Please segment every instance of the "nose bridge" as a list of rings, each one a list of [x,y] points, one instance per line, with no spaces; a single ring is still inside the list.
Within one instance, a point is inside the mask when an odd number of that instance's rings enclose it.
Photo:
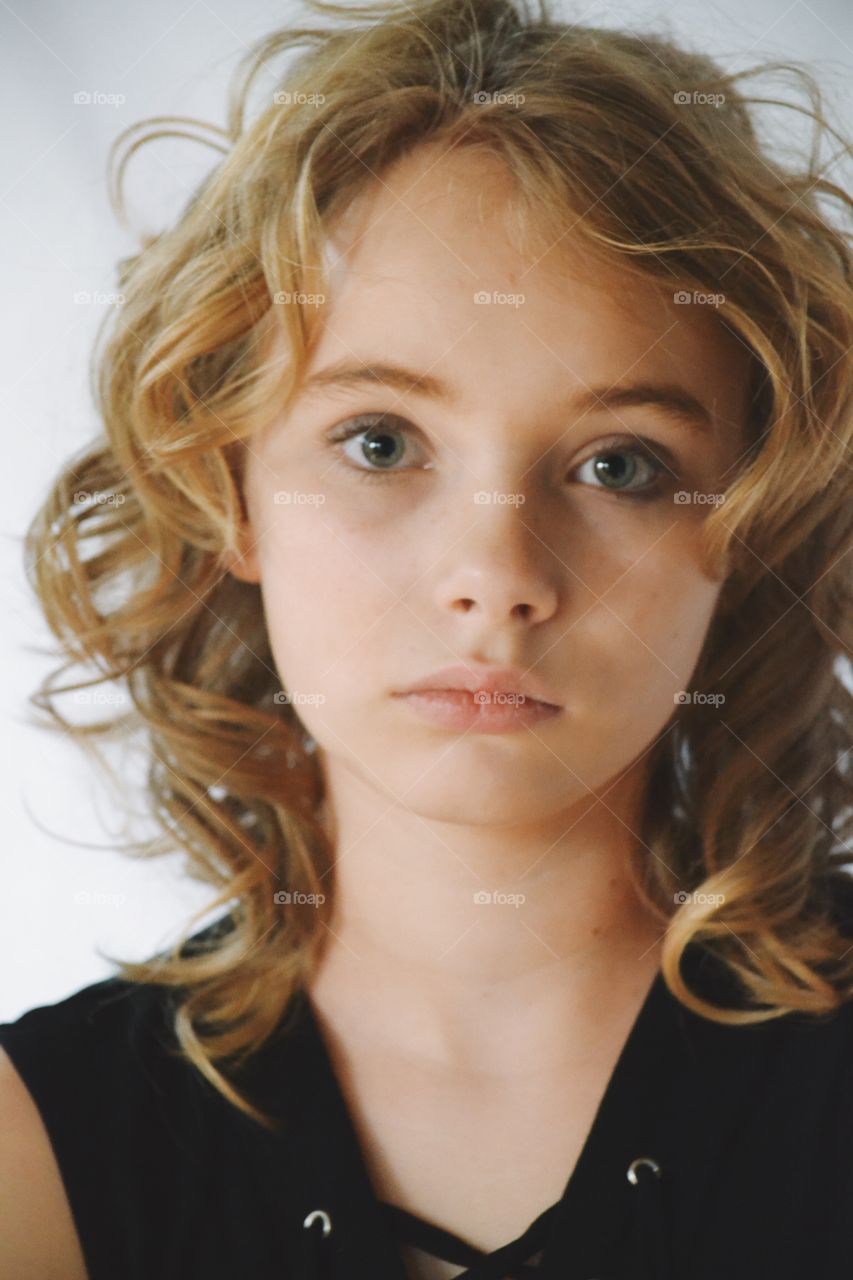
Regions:
[[[472,461],[455,498],[463,504],[471,502],[471,515],[460,536],[470,549],[490,546],[497,550],[504,565],[540,566],[547,557],[549,545],[545,525],[553,516],[552,499],[544,473],[549,460],[514,436],[506,424],[499,432],[489,432],[489,444]]]
[[[527,504],[529,493],[545,460],[537,454],[537,447],[524,442],[525,432],[522,426],[523,408],[501,412],[502,421],[496,422],[493,418],[488,424],[471,421],[469,429],[472,437],[483,442],[481,447],[471,454],[466,477],[472,482],[475,494],[501,495],[490,500],[506,509],[514,504],[517,510]]]
[[[528,472],[528,464],[517,449],[502,449],[496,453],[492,451],[490,459],[467,477],[467,483],[461,486],[459,497],[462,503],[470,503],[471,516],[474,526],[469,532],[474,541],[481,539],[486,543],[494,541],[503,545],[509,553],[512,548],[519,549],[530,537],[530,513],[534,512],[532,477]]]
[[[480,452],[471,464],[469,475],[473,489],[473,503],[488,530],[507,538],[524,540],[534,536],[534,526],[549,504],[547,476],[550,460],[537,445],[525,442],[521,431],[513,432],[509,423],[504,423],[499,431],[491,430],[488,435],[489,445]]]
[[[473,544],[494,545],[502,554],[507,565],[520,556],[537,558],[534,548],[541,547],[541,540],[533,525],[535,506],[529,501],[532,496],[529,485],[502,485],[493,482],[492,487],[477,489],[472,494],[472,510],[476,521],[470,536]]]

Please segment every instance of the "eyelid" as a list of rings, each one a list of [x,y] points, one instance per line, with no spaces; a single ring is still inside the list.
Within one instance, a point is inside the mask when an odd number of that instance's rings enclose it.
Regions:
[[[614,433],[609,436],[602,437],[593,442],[591,452],[584,461],[590,456],[594,456],[611,448],[631,447],[648,454],[653,461],[667,469],[675,476],[678,474],[680,464],[670,449],[660,441],[634,433]]]

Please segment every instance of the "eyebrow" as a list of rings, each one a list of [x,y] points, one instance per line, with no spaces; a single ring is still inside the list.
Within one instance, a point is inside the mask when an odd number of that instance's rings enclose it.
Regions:
[[[712,433],[714,424],[711,413],[699,399],[679,384],[636,381],[621,385],[605,385],[587,388],[570,400],[571,407],[582,412],[603,408],[652,407],[664,414],[676,424],[698,432]],[[299,394],[330,388],[345,389],[359,388],[368,385],[380,385],[408,394],[415,394],[449,403],[457,402],[459,397],[452,387],[440,377],[425,372],[421,373],[392,362],[357,363],[344,359],[310,375],[299,389]]]

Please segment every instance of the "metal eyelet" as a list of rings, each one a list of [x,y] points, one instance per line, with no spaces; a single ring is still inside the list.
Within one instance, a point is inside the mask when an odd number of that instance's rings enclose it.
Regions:
[[[303,1227],[307,1229],[311,1227],[318,1219],[322,1222],[323,1231],[322,1233],[325,1238],[330,1234],[332,1228],[330,1216],[323,1209],[315,1209],[308,1214],[304,1220]]]
[[[626,1176],[633,1186],[638,1184],[638,1177],[636,1171],[637,1167],[641,1165],[648,1165],[659,1179],[661,1175],[661,1167],[653,1158],[644,1156],[634,1159],[628,1169]]]

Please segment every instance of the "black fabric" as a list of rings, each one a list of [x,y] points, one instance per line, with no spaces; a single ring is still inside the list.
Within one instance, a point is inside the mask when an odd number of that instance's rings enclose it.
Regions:
[[[453,1233],[396,1205],[386,1202],[380,1202],[386,1218],[399,1241],[413,1245],[437,1258],[461,1265],[465,1270],[457,1274],[468,1280],[486,1280],[491,1274],[499,1278],[506,1276],[510,1280],[525,1280],[537,1277],[537,1265],[523,1261],[540,1251],[557,1207],[556,1203],[545,1211],[518,1237],[488,1255]]]
[[[373,1190],[356,1134],[310,1002],[303,992],[294,1001],[291,1017],[240,1079],[257,1102],[285,1119],[284,1135],[269,1134],[230,1105],[195,1069],[168,1052],[173,1045],[168,992],[110,978],[0,1025],[0,1040],[35,1099],[54,1147],[92,1280],[233,1280],[407,1280],[395,1228]],[[853,1278],[853,1001],[829,1016],[788,1015],[763,1023],[728,1028],[684,1009],[658,975],[628,1036],[564,1195],[547,1218],[537,1270],[538,1280],[846,1280]],[[688,950],[684,978],[710,998],[733,1000],[733,983],[700,947]],[[487,1256],[470,1263],[475,1280],[502,1280]],[[853,940],[853,914],[845,904],[845,917]]]

